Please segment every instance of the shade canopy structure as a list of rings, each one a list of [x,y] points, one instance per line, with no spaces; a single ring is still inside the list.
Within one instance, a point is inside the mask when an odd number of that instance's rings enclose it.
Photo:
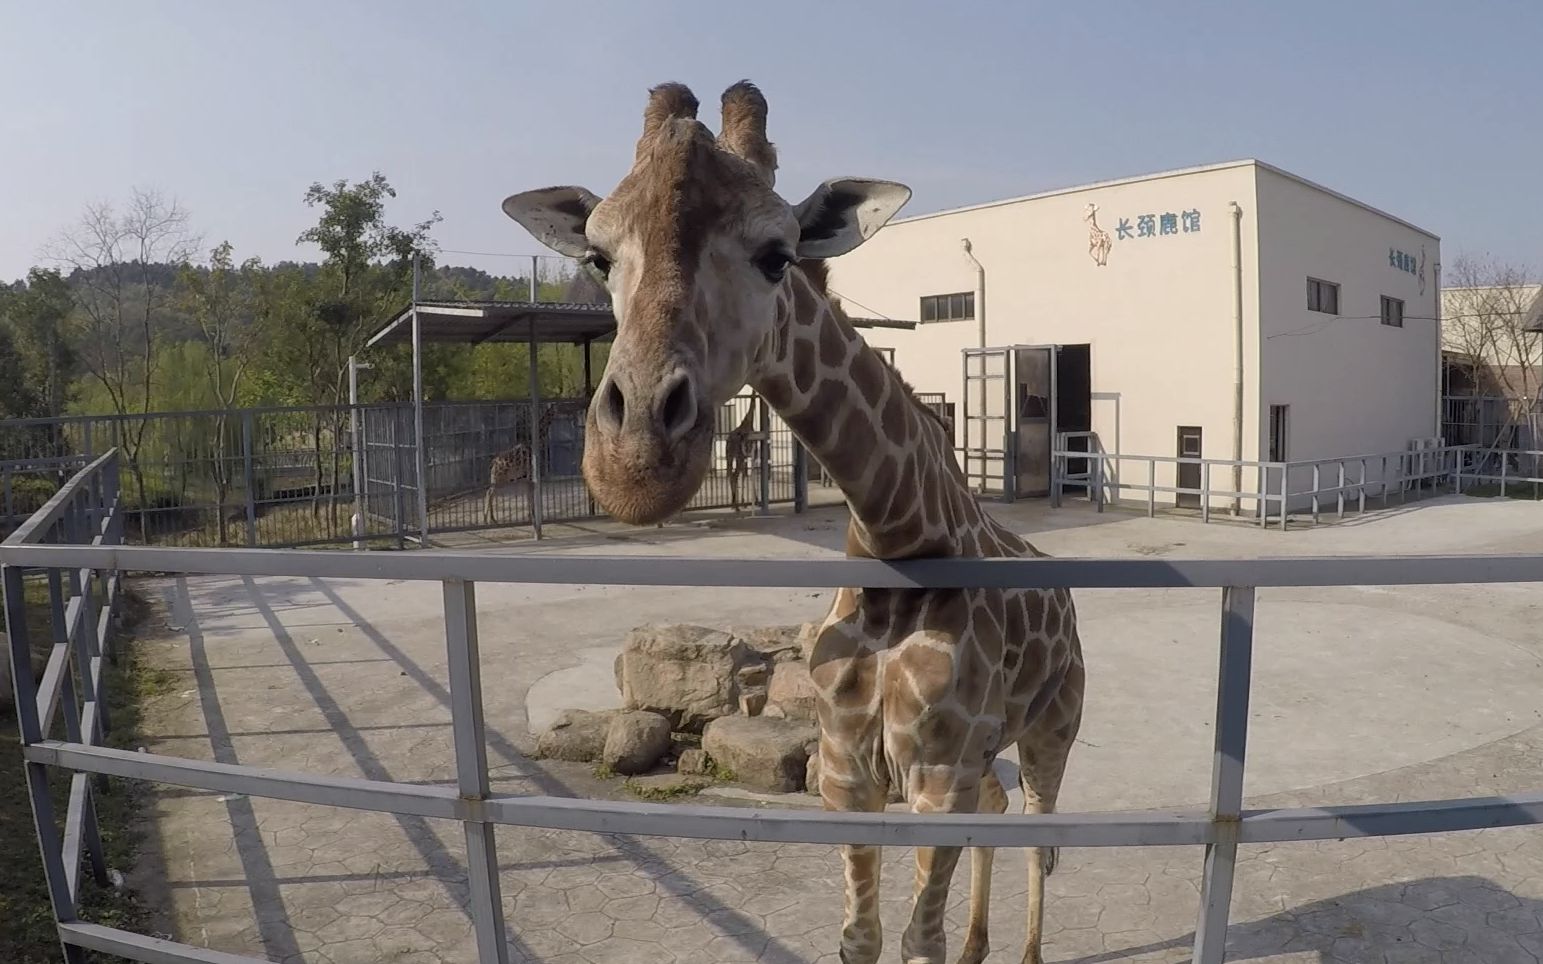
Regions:
[[[600,304],[516,301],[435,301],[416,302],[421,343],[453,343],[471,345],[503,342],[584,344],[603,340],[615,335],[616,323],[609,305]],[[369,348],[412,343],[413,304],[399,310],[367,343]],[[855,328],[913,330],[916,322],[869,318],[850,318]]]
[[[413,476],[421,544],[428,545],[427,455],[424,440],[423,408],[424,404],[422,348],[426,344],[458,344],[523,343],[537,348],[542,344],[567,344],[583,346],[585,393],[593,389],[592,345],[615,337],[617,324],[610,305],[597,300],[606,294],[570,282],[565,301],[465,300],[423,300],[419,295],[419,266],[414,262],[414,300],[394,313],[366,342],[367,350],[408,344],[412,350]],[[538,449],[537,427],[540,409],[536,349],[528,357],[531,413],[529,446],[533,452]],[[531,467],[531,482],[534,488],[532,527],[536,538],[541,538],[541,458],[534,458]],[[357,375],[359,360],[350,357],[350,403],[355,412],[354,449],[360,451]],[[850,318],[855,328],[913,329],[916,322],[869,318]],[[355,491],[362,494],[366,481],[360,474],[360,460],[355,460]],[[356,507],[356,519],[362,518],[362,504]]]

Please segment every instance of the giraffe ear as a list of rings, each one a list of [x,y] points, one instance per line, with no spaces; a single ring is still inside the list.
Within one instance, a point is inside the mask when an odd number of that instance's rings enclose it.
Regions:
[[[805,200],[795,207],[795,213],[801,229],[797,254],[800,259],[818,259],[835,257],[855,249],[887,223],[911,197],[911,190],[904,185],[889,181],[853,178],[839,178],[825,181]]]
[[[576,258],[582,258],[590,249],[585,235],[585,225],[590,214],[601,199],[583,187],[563,186],[528,191],[510,196],[502,202],[502,211],[529,231],[536,239],[559,253]]]

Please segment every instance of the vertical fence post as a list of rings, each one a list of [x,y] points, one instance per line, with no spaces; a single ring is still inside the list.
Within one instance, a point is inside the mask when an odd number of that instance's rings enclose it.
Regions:
[[[544,501],[542,466],[545,442],[544,433],[540,432],[541,404],[538,364],[538,343],[536,339],[536,322],[531,319],[528,344],[530,411],[529,443],[531,456],[530,473],[530,486],[532,507],[531,520],[534,539],[539,541],[542,537]],[[534,264],[533,260],[532,300],[535,300]]]
[[[490,791],[487,765],[474,582],[446,580],[443,589],[453,733],[458,789],[461,800],[475,805],[486,799]],[[468,819],[462,821],[467,851],[471,914],[477,938],[479,964],[508,964],[508,945],[505,936],[494,823]]]
[[[1499,452],[1500,470],[1499,481],[1500,495],[1503,499],[1506,496],[1508,475],[1508,460],[1507,453],[1503,450]]]
[[[1252,587],[1229,587],[1223,590],[1221,635],[1210,813],[1217,839],[1206,847],[1200,909],[1193,956],[1193,964],[1222,964],[1235,869],[1242,802],[1249,712],[1255,591]]]
[[[1290,493],[1289,486],[1289,476],[1291,463],[1282,463],[1281,472],[1281,480],[1279,497],[1280,525],[1281,531],[1286,531],[1288,527],[1288,502]]]
[[[1367,479],[1367,459],[1363,457],[1360,461],[1360,469],[1358,491],[1358,505],[1357,510],[1359,514],[1364,514],[1365,510],[1366,489]]]
[[[794,490],[794,513],[804,513],[808,508],[808,464],[807,453],[803,445],[795,436],[792,440],[792,466]]]
[[[23,749],[44,739],[37,710],[37,692],[31,664],[30,643],[26,621],[25,589],[22,569],[14,566],[0,566],[0,579],[4,587],[5,615],[16,700],[16,713],[20,739]],[[24,766],[44,875],[56,922],[70,922],[77,919],[76,907],[70,894],[63,859],[62,843],[58,830],[45,765],[27,760]],[[61,941],[63,960],[69,964],[84,964],[85,955],[82,949]]]
[[[771,461],[769,406],[763,398],[757,394],[752,396],[751,404],[759,409],[758,417],[761,428],[758,446],[759,454],[759,514],[765,516],[770,514]]]
[[[1202,523],[1209,523],[1210,501],[1209,472],[1211,466],[1208,462],[1200,461],[1201,481]]]
[[[1313,524],[1318,525],[1320,518],[1321,464],[1313,463],[1311,467],[1312,473],[1311,515]]]
[[[254,460],[254,413],[250,410],[245,410],[242,416],[243,483],[245,491],[245,539],[248,547],[256,547],[257,541],[255,502],[256,478]]]
[[[1155,512],[1157,488],[1155,481],[1155,476],[1156,458],[1148,458],[1148,502],[1147,513],[1149,517],[1155,518]]]
[[[1344,516],[1345,500],[1344,496],[1346,479],[1345,464],[1342,459],[1338,464],[1336,500],[1336,521],[1342,521]]]

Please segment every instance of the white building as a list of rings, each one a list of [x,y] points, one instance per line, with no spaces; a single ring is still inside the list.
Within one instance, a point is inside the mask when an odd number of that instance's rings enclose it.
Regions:
[[[1055,353],[1002,353],[977,362],[978,370],[1010,369],[1017,436],[1018,493],[1044,492],[1053,409],[1059,431],[1091,430],[1104,452],[1291,462],[1400,451],[1438,434],[1441,339],[1437,320],[1439,238],[1380,210],[1258,161],[1249,160],[1112,181],[896,220],[857,250],[832,262],[832,288],[854,312],[920,322],[914,330],[865,332],[870,343],[893,349],[895,363],[918,391],[947,393],[961,447],[1000,447],[1002,421],[979,422],[983,387],[988,414],[1001,415],[1007,399],[1003,382],[970,382],[967,415],[963,349],[984,346],[1062,346]],[[1158,468],[1158,485],[1173,485],[1175,468]],[[1231,480],[1217,470],[1209,484],[1225,490]],[[1241,491],[1258,491],[1252,469]],[[1055,371],[1056,389],[1048,389],[1047,369]]]

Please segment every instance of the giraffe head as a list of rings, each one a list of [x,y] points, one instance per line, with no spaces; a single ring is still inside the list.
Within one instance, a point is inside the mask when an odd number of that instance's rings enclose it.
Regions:
[[[881,180],[842,178],[826,181],[801,203],[789,204],[774,191],[776,153],[765,132],[767,103],[755,85],[744,80],[722,95],[722,125],[716,139],[696,117],[698,101],[686,86],[670,83],[651,90],[631,169],[606,199],[577,186],[555,187],[516,194],[503,201],[503,210],[551,249],[581,260],[607,284],[618,325],[616,340],[587,416],[583,472],[595,497],[613,516],[633,524],[651,523],[678,513],[698,490],[710,462],[716,409],[750,383],[772,355],[790,267],[803,260],[831,258],[856,248],[892,217],[911,195],[906,186]]]

